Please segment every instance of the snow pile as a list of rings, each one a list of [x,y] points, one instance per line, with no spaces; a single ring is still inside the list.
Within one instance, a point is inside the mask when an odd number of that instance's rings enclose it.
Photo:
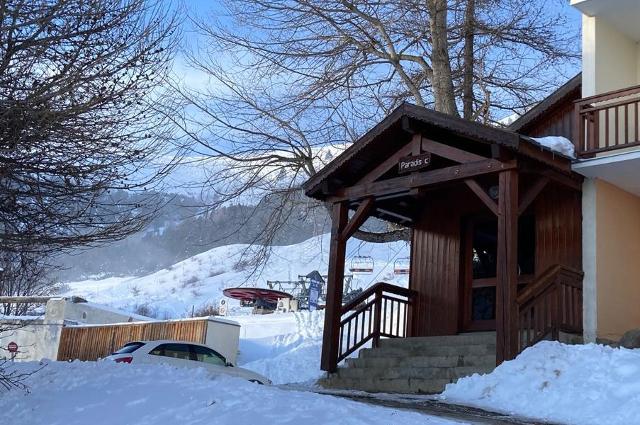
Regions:
[[[234,318],[241,326],[242,337],[240,343],[239,365],[268,377],[275,384],[310,382],[314,382],[321,377],[320,362],[324,316],[323,311],[282,314],[274,314],[266,316],[247,316]]]
[[[126,311],[150,314],[160,319],[185,317],[207,305],[217,306],[223,296],[222,292],[225,288],[241,286],[267,287],[266,280],[297,280],[299,275],[305,275],[316,269],[325,275],[328,268],[329,248],[329,235],[321,235],[295,245],[273,247],[273,253],[264,268],[255,276],[251,267],[243,267],[239,262],[243,253],[249,246],[241,244],[229,245],[215,248],[178,263],[171,267],[143,277],[110,278],[67,283],[68,290],[62,296],[76,295],[93,302],[103,304]],[[362,243],[352,240],[347,249],[347,267],[351,258],[357,255],[370,256],[376,261],[373,274],[354,276],[353,288],[365,288],[381,280],[407,287],[408,281],[407,275],[393,275],[394,260],[408,256],[408,245],[404,242],[381,244]],[[230,299],[229,304],[232,313],[243,314],[238,301]]]
[[[164,365],[125,365],[108,362],[64,363],[52,362],[28,379],[31,393],[15,390],[0,395],[0,422],[36,425],[62,424],[67,425],[112,425],[117,424],[156,425],[166,423],[178,423],[182,425],[217,424],[243,425],[248,424],[359,424],[386,425],[395,423],[445,425],[453,422],[412,412],[389,409],[307,392],[288,391],[270,386],[262,386],[239,379],[222,376],[212,378],[202,369],[179,369]],[[34,363],[21,363],[11,366],[23,370],[37,368]]]
[[[575,147],[573,143],[568,139],[564,137],[560,136],[546,136],[548,137],[534,138],[532,139],[537,142],[537,143],[551,150],[571,158],[576,158]]]
[[[460,379],[457,383],[448,385],[440,397],[445,401],[457,403],[545,420],[583,425],[620,424],[638,423],[640,416],[640,350],[618,349],[595,344],[581,345],[569,345],[545,341],[523,351],[515,360],[504,363],[488,375],[476,375]]]

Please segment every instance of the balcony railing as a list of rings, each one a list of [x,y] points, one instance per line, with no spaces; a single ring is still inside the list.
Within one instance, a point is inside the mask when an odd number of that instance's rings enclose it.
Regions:
[[[597,154],[636,146],[640,146],[640,85],[629,88],[613,91],[590,97],[577,100],[575,104],[575,117],[574,141],[577,156],[583,158],[593,157]]]

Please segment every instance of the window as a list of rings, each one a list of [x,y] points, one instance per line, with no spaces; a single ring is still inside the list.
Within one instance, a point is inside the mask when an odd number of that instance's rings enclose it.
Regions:
[[[473,230],[473,250],[472,254],[473,268],[473,279],[484,279],[496,277],[497,261],[497,221],[494,220],[490,221],[484,221],[475,223]]]
[[[176,344],[170,343],[168,344],[161,344],[154,349],[148,354],[155,355],[186,360],[193,360],[189,349],[189,345],[185,344]]]
[[[126,344],[121,348],[113,353],[114,354],[125,354],[132,353],[141,347],[146,344],[139,342],[132,342]]]
[[[191,346],[196,357],[196,360],[202,362],[210,364],[222,366],[226,366],[226,362],[225,358],[213,350],[202,346],[193,345]]]

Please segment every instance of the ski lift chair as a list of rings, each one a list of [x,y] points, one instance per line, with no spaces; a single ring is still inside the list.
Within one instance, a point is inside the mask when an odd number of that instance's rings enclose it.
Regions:
[[[410,259],[408,258],[398,258],[394,263],[394,274],[397,275],[408,275],[410,272]]]
[[[356,274],[369,274],[373,273],[374,269],[374,259],[370,256],[356,256],[352,258],[351,263],[349,269],[350,272]]]

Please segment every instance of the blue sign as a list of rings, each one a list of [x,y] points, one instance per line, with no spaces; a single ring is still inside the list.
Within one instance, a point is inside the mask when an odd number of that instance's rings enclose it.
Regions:
[[[309,311],[313,311],[317,310],[318,306],[318,301],[322,285],[324,284],[324,280],[318,271],[313,271],[306,276],[310,279],[309,290],[309,299],[308,303],[309,307]]]

